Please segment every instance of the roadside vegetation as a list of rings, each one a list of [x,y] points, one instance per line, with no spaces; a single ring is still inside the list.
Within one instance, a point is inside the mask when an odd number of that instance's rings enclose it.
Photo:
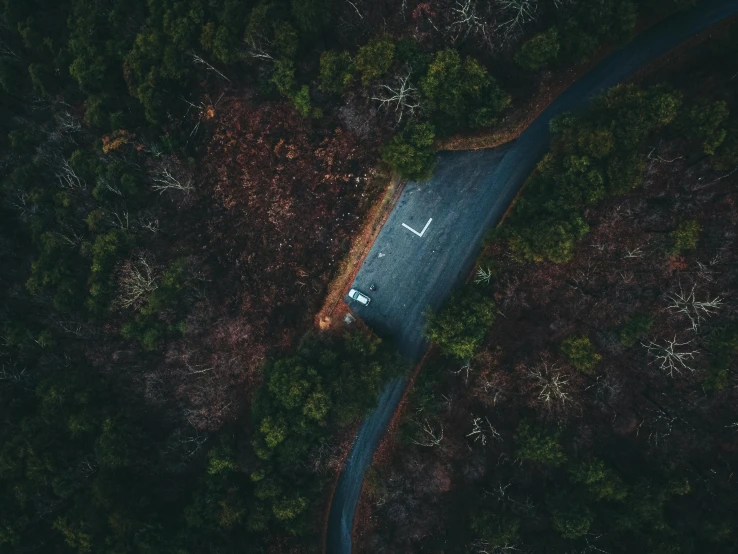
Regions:
[[[588,109],[553,120],[553,144],[502,226],[488,238],[473,278],[428,322],[427,335],[438,347],[417,379],[390,460],[373,467],[360,530],[361,552],[425,552],[440,544],[454,544],[464,552],[636,552],[729,553],[735,548],[737,521],[734,483],[738,338],[736,330],[738,160],[735,91],[736,36],[734,27],[639,82],[608,90]],[[494,306],[495,318],[478,318],[487,306]]]

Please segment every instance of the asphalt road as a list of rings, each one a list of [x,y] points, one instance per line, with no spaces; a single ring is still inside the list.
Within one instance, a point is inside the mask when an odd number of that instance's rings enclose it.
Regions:
[[[423,334],[426,309],[436,309],[471,269],[481,246],[481,239],[488,228],[499,221],[546,149],[549,141],[548,125],[551,118],[563,112],[586,106],[591,97],[624,80],[641,68],[696,33],[738,12],[738,0],[703,0],[691,8],[669,17],[641,34],[605,59],[557,98],[514,142],[497,149],[440,153],[437,171],[429,181],[408,184],[359,271],[353,286],[373,298],[367,308],[347,299],[353,311],[381,336],[390,337],[411,361],[418,361],[427,347]],[[328,554],[350,554],[352,524],[364,473],[401,397],[405,382],[401,379],[390,383],[381,396],[378,407],[363,422],[339,479],[329,514],[327,549]],[[403,223],[420,233],[432,218],[422,237],[403,227]],[[377,291],[369,292],[370,283],[376,283]]]

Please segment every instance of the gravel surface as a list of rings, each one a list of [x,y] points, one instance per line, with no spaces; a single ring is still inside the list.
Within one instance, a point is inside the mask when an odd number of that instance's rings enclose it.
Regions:
[[[493,150],[444,152],[439,154],[438,168],[431,180],[421,183],[409,183],[384,226],[352,285],[372,298],[371,304],[365,307],[347,299],[353,311],[381,336],[393,340],[404,355],[414,362],[419,360],[427,346],[423,336],[424,314],[428,308],[435,309],[468,274],[480,249],[482,237],[488,228],[499,221],[546,149],[549,141],[548,125],[551,118],[563,112],[586,106],[592,96],[624,80],[642,67],[698,32],[738,12],[738,0],[703,0],[691,8],[669,17],[641,34],[605,59],[563,93],[512,143]],[[338,482],[329,515],[327,550],[328,554],[350,554],[352,525],[364,473],[401,397],[405,382],[401,379],[390,383],[379,399],[379,406],[362,424]],[[403,227],[402,222],[420,233],[430,217],[432,221],[421,238]],[[368,291],[373,282],[378,290]]]

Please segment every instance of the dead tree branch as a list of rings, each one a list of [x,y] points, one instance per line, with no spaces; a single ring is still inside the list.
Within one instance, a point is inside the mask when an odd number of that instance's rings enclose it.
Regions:
[[[692,341],[681,343],[677,342],[676,335],[673,340],[667,340],[665,345],[660,345],[652,341],[645,343],[641,343],[643,347],[647,349],[648,353],[655,358],[655,362],[659,364],[660,369],[673,378],[675,373],[681,375],[683,370],[687,370],[690,372],[696,372],[695,368],[691,367],[690,363],[698,352],[697,350],[679,350],[683,347],[691,343]]]

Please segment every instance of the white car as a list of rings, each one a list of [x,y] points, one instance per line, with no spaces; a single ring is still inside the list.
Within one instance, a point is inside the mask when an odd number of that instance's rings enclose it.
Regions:
[[[367,296],[359,291],[355,289],[351,289],[348,294],[349,298],[358,302],[363,305],[369,305],[371,299]]]

